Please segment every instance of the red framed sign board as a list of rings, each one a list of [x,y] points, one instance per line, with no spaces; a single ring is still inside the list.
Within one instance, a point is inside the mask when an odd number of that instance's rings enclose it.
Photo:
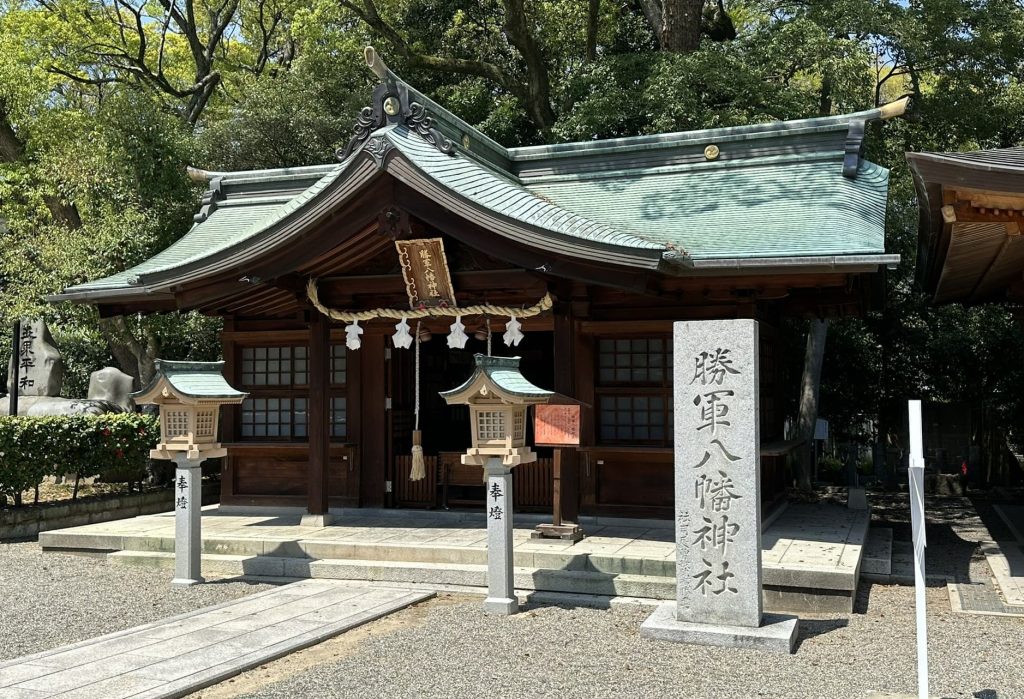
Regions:
[[[534,441],[536,446],[578,446],[580,442],[580,434],[581,414],[580,405],[540,404],[534,406]]]

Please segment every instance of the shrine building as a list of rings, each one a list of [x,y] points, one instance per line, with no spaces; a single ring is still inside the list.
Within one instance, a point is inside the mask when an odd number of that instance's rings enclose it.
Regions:
[[[902,114],[905,101],[858,113],[802,120],[554,145],[505,148],[403,82],[368,49],[367,62],[380,81],[336,163],[297,168],[236,172],[190,171],[193,178],[208,184],[192,228],[169,248],[125,272],[68,288],[50,300],[95,304],[102,316],[190,309],[223,318],[225,377],[249,398],[222,415],[222,507],[296,507],[317,515],[332,507],[434,508],[483,505],[481,468],[459,463],[471,440],[466,405],[447,405],[438,393],[460,385],[472,373],[474,353],[519,356],[526,379],[582,406],[578,446],[562,450],[556,484],[551,448],[537,447],[538,461],[514,469],[516,508],[550,513],[554,502],[565,516],[671,517],[673,507],[672,322],[687,319],[754,318],[760,322],[762,485],[765,499],[777,498],[785,486],[782,398],[798,389],[778,380],[777,329],[783,317],[829,317],[860,313],[879,298],[881,271],[899,261],[883,249],[889,171],[863,158],[865,124]],[[411,481],[413,434],[423,447],[425,478]]]

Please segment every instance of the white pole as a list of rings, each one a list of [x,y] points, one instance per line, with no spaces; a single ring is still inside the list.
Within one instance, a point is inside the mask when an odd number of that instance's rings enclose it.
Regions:
[[[908,476],[911,511],[915,578],[917,658],[918,662],[918,691],[919,699],[929,699],[928,673],[925,580],[925,549],[926,545],[923,488],[924,462],[922,436],[921,401],[912,399],[909,403],[909,426],[910,454]]]

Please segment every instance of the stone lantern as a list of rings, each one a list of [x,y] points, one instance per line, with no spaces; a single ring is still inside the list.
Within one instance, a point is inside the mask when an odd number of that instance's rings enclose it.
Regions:
[[[222,374],[223,362],[201,362],[171,361],[156,359],[154,379],[142,390],[132,395],[136,403],[142,405],[152,404],[160,406],[160,441],[150,454],[151,458],[172,460],[176,463],[175,487],[175,575],[172,585],[188,585],[201,583],[201,464],[205,459],[224,456],[226,451],[217,440],[220,406],[230,404],[240,404],[248,394],[236,390],[227,383]]]
[[[537,457],[526,443],[526,413],[529,405],[547,402],[553,394],[530,383],[519,371],[520,357],[494,357],[476,354],[474,372],[465,383],[454,389],[440,394],[448,404],[464,404],[470,407],[472,445],[462,457],[462,463],[484,466],[486,476],[486,509],[488,533],[488,595],[484,606],[486,611],[503,614],[514,614],[518,609],[513,583],[512,510],[513,497],[511,467],[535,461]]]

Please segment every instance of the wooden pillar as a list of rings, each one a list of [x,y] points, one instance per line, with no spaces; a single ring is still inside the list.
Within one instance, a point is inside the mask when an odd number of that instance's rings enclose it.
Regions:
[[[225,315],[221,337],[222,345],[222,356],[225,363],[223,374],[230,385],[237,387],[241,387],[241,375],[239,363],[236,356],[237,349],[232,335],[236,329],[234,317]],[[220,429],[220,442],[229,445],[237,440],[236,427],[239,421],[241,405],[226,405],[221,408]],[[227,456],[222,459],[221,485],[220,502],[225,503],[230,502],[234,496],[235,473],[233,467],[233,458],[229,447]]]
[[[385,505],[385,497],[389,450],[388,446],[389,418],[387,407],[387,378],[388,364],[386,359],[387,335],[367,332],[364,336],[360,356],[360,388],[359,392],[360,430],[359,436],[361,477],[360,482],[360,502],[363,507],[380,507]]]
[[[326,523],[328,508],[328,480],[330,437],[330,404],[328,388],[330,384],[330,340],[329,321],[322,313],[312,311],[309,327],[309,374],[308,429],[309,449],[307,475],[307,509],[313,523]]]

